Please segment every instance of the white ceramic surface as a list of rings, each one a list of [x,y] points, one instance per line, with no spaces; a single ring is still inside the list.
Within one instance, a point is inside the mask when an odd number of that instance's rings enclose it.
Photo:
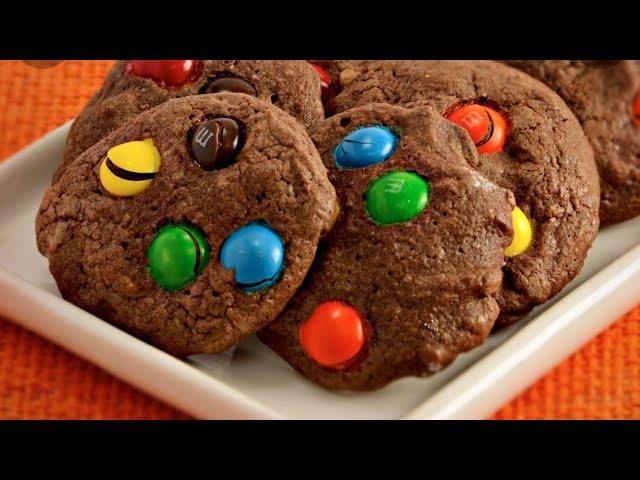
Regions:
[[[377,392],[350,394],[327,391],[305,380],[254,338],[245,341],[231,354],[214,356],[200,355],[181,361],[146,344],[61,299],[44,259],[36,249],[34,234],[35,213],[55,167],[60,160],[68,125],[64,125],[0,165],[0,313],[102,367],[120,378],[185,411],[202,418],[334,418],[338,419],[451,418],[483,418],[490,414],[557,363],[640,301],[640,247],[636,247],[640,234],[640,218],[601,232],[579,277],[552,302],[536,310],[525,320],[492,336],[485,345],[460,357],[446,370],[428,379],[403,379]]]

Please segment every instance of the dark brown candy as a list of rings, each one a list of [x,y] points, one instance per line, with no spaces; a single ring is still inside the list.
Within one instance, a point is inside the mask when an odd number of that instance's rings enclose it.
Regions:
[[[202,93],[219,93],[223,92],[242,93],[257,97],[257,91],[250,83],[240,77],[228,76],[223,76],[214,79],[207,85]]]
[[[221,117],[208,121],[204,122],[197,126],[193,133],[191,141],[191,147],[196,163],[205,170],[209,171],[224,168],[231,164],[234,160],[242,144],[242,126],[234,119],[225,117]]]

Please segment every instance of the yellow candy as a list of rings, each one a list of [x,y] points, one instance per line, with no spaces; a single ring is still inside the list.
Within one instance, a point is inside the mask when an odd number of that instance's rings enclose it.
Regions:
[[[512,212],[512,220],[514,235],[511,243],[505,251],[505,255],[509,257],[514,257],[525,252],[530,245],[532,240],[532,227],[530,221],[521,209],[516,206]]]
[[[112,195],[124,197],[137,195],[147,188],[160,167],[161,159],[158,151],[150,138],[142,141],[132,141],[118,145],[110,149],[100,167],[99,174],[100,180],[104,188]]]

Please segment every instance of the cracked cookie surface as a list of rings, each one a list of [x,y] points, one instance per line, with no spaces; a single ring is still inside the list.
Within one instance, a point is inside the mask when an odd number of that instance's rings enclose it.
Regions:
[[[565,101],[579,120],[593,148],[600,176],[601,192],[600,217],[602,225],[618,223],[640,215],[640,123],[635,119],[632,110],[633,103],[640,93],[640,60],[606,61],[588,61],[546,60],[542,61],[513,61],[507,62],[541,81],[556,91]]]
[[[313,261],[320,236],[331,227],[337,207],[335,193],[317,152],[303,127],[281,110],[247,95],[223,93],[171,100],[134,118],[79,156],[44,196],[36,220],[37,245],[45,256],[63,297],[84,309],[173,354],[180,355],[221,352],[274,319],[299,286]],[[219,258],[222,245],[233,232],[253,222],[264,222],[279,236],[284,247],[284,266],[273,286],[249,293],[238,286],[233,269],[224,269]],[[231,164],[208,172],[195,162],[189,136],[197,126],[218,117],[231,118],[243,126],[243,139]],[[124,182],[125,168],[100,172],[108,157],[121,168],[124,154],[112,147],[126,145],[146,153],[151,147],[141,140],[153,142],[160,159],[156,173],[145,176],[145,189],[125,190],[121,198],[104,189]],[[162,258],[163,242],[153,243],[167,224],[178,224],[179,228],[166,233],[169,243],[176,239],[195,243],[195,277],[187,286],[162,264],[155,273],[149,270],[150,258]],[[163,289],[153,278],[169,283],[174,291]]]
[[[54,173],[53,182],[58,179],[68,164],[85,150],[137,114],[171,99],[202,93],[216,79],[230,76],[245,80],[255,89],[256,97],[282,109],[300,121],[305,127],[309,127],[324,117],[320,91],[320,83],[316,74],[307,62],[288,60],[204,60],[188,81],[178,87],[170,88],[153,79],[131,74],[127,61],[118,61],[108,75],[102,87],[89,101],[72,125],[65,148],[63,162]]]
[[[429,107],[409,109],[381,104],[371,104],[341,113],[323,122],[312,135],[337,192],[342,210],[332,230],[322,242],[316,259],[305,282],[278,319],[258,333],[260,339],[306,377],[331,389],[364,390],[379,388],[400,376],[427,376],[450,364],[457,355],[482,343],[490,331],[499,312],[494,296],[501,282],[504,251],[512,237],[510,214],[514,204],[512,193],[493,184],[468,165],[478,161],[474,146],[462,129],[450,123]],[[389,131],[397,137],[397,143],[390,141]],[[368,152],[366,165],[362,162],[364,150]]]
[[[530,221],[533,232],[531,244],[524,253],[508,259],[504,269],[504,280],[497,297],[502,313],[496,325],[506,325],[522,317],[534,307],[545,302],[558,293],[580,270],[599,227],[599,181],[592,150],[576,118],[561,98],[544,84],[518,70],[496,62],[484,61],[378,61],[351,65],[341,72],[341,92],[331,100],[330,112],[339,112],[370,102],[384,102],[407,106],[430,105],[446,116],[454,108],[469,102],[488,107],[505,117],[507,132],[501,151],[480,154],[473,166],[489,179],[513,192],[518,206]]]

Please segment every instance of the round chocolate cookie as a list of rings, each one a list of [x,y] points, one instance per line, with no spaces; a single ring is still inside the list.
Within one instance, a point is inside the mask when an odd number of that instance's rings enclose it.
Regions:
[[[174,355],[221,352],[274,319],[301,284],[313,260],[320,237],[331,227],[337,213],[336,195],[317,152],[302,125],[276,107],[244,94],[225,93],[173,99],[136,117],[79,156],[46,193],[36,219],[37,244],[41,253],[48,257],[50,270],[64,298]]]
[[[243,93],[257,97],[282,109],[294,117],[307,128],[324,118],[318,75],[306,61],[260,60],[256,61],[240,60],[131,60],[117,62],[108,75],[103,86],[90,100],[72,125],[65,148],[63,162],[54,175],[54,182],[60,177],[67,164],[92,145],[117,128],[133,116],[173,98],[206,93],[232,92]]]
[[[451,121],[467,129],[480,154],[475,167],[486,177],[515,194],[518,209],[514,210],[514,228],[522,233],[523,241],[508,249],[502,288],[497,296],[501,311],[497,326],[512,323],[559,292],[580,270],[598,229],[599,181],[592,150],[577,120],[561,98],[542,83],[518,70],[496,62],[484,61],[381,61],[358,65],[356,71],[342,74],[342,91],[332,100],[333,110],[340,111],[368,102],[388,102],[406,106],[431,105]]]
[[[477,162],[475,149],[465,132],[428,107],[411,109],[372,103],[329,118],[312,135],[338,194],[341,211],[335,225],[323,241],[306,281],[278,319],[259,332],[259,338],[309,379],[331,389],[366,390],[378,388],[395,379],[408,375],[427,376],[445,367],[461,353],[481,344],[489,333],[499,312],[494,296],[501,282],[504,251],[511,241],[511,211],[514,205],[512,193],[491,183],[468,165]]]
[[[584,61],[548,60],[544,61],[512,61],[508,63],[537,78],[556,91],[565,101],[579,120],[593,148],[600,176],[601,196],[600,218],[602,224],[614,224],[640,215],[640,60],[614,61]]]

